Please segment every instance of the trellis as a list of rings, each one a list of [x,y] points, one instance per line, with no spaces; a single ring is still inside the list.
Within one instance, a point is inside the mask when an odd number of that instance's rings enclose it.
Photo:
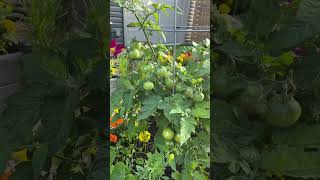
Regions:
[[[178,7],[177,0],[174,0],[174,21],[173,26],[161,26],[160,23],[160,17],[158,23],[161,27],[161,31],[166,32],[173,32],[174,34],[173,49],[173,60],[174,62],[176,58],[177,40],[177,33],[182,32],[187,32],[186,37],[186,42],[198,41],[201,40],[201,37],[206,37],[210,36],[210,0],[192,0],[190,4],[190,10],[188,18],[188,25],[186,26],[177,26],[177,17]],[[175,63],[171,63],[173,64],[173,75],[174,85],[175,83]],[[173,93],[175,93],[175,88],[173,88]],[[130,27],[128,26],[128,28],[132,28]],[[149,31],[153,31],[155,30],[151,30]],[[169,29],[172,28],[174,29]]]

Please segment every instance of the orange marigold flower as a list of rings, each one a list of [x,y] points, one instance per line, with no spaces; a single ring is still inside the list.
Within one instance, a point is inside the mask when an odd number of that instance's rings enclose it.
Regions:
[[[10,171],[6,171],[1,175],[0,176],[0,180],[9,180],[9,178],[12,174],[12,172]]]
[[[121,118],[116,121],[119,126],[121,124],[125,121],[123,120],[125,119]]]
[[[115,128],[117,127],[125,121],[123,120],[125,119],[121,118],[119,119],[114,122],[110,122],[110,127]],[[112,120],[111,118],[110,121]]]
[[[114,123],[110,123],[110,127],[115,128],[117,127],[117,125],[114,121]]]
[[[184,59],[186,59],[187,55],[186,57],[186,54],[181,54],[181,57]]]
[[[186,52],[186,54],[185,52],[186,58],[184,59],[189,60],[192,58],[192,53],[191,52]]]
[[[118,141],[118,137],[114,134],[110,134],[110,142],[116,143]]]

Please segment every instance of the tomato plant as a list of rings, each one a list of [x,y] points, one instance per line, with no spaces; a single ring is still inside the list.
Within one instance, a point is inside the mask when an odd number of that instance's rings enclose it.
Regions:
[[[316,179],[320,177],[320,169],[314,165],[320,162],[315,159],[314,153],[319,153],[318,145],[319,115],[316,111],[320,108],[318,92],[318,87],[320,61],[316,60],[320,58],[318,49],[319,45],[319,35],[320,29],[315,20],[320,17],[320,2],[313,0],[275,1],[266,0],[256,1],[252,0],[242,1],[237,0],[231,1],[220,0],[213,3],[212,10],[212,15],[211,19],[215,29],[211,34],[214,40],[214,46],[212,54],[213,64],[212,92],[213,96],[212,103],[214,118],[212,151],[213,161],[211,165],[216,173],[212,179],[243,179],[254,180],[259,179],[263,180],[286,179]],[[306,26],[313,28],[307,30]]]
[[[134,41],[130,44],[130,49],[137,49],[145,54],[138,60],[133,60],[130,56],[130,50],[119,57],[127,57],[128,65],[125,69],[119,70],[118,88],[111,96],[110,111],[115,113],[115,109],[119,109],[114,119],[125,118],[123,125],[111,129],[112,134],[116,134],[119,140],[111,145],[111,177],[123,179],[196,179],[207,180],[209,175],[209,154],[210,114],[210,43],[208,39],[202,43],[195,43],[178,48],[176,59],[172,57],[173,47],[163,44],[151,45],[149,34],[149,29],[155,29],[162,34],[159,25],[148,17],[157,18],[159,11],[172,10],[172,7],[164,3],[154,3],[144,4],[140,1],[124,1],[118,0],[117,3],[135,15],[138,22],[130,24],[130,26],[138,27],[147,35],[145,44]],[[147,132],[151,135],[143,139],[143,132]],[[132,88],[126,88],[126,84],[132,84]],[[197,165],[190,167],[191,162]]]
[[[0,179],[23,179],[27,180],[36,179],[108,179],[105,169],[105,165],[99,167],[99,161],[106,161],[104,128],[100,125],[106,123],[105,110],[107,96],[106,92],[106,50],[107,45],[106,28],[108,23],[104,21],[108,15],[105,0],[93,0],[86,4],[84,11],[91,12],[82,17],[86,21],[80,22],[85,26],[78,29],[81,33],[73,31],[68,23],[72,19],[71,15],[62,16],[61,12],[66,12],[70,10],[72,4],[54,0],[45,2],[33,1],[23,1],[26,24],[31,32],[30,40],[31,48],[20,58],[22,81],[18,91],[6,100],[8,106],[0,116]],[[0,6],[0,20],[2,24],[2,0]],[[2,29],[0,26],[1,36],[1,45],[2,41]],[[69,36],[72,31],[73,35]]]

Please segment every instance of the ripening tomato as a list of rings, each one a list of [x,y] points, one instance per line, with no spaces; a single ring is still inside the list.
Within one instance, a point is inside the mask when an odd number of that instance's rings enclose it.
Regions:
[[[173,80],[169,79],[165,79],[165,85],[168,89],[172,89],[174,85],[174,84]]]
[[[166,68],[166,67],[163,66],[161,67],[156,71],[156,75],[161,78],[166,76],[168,72]]]
[[[152,72],[153,68],[153,66],[149,64],[145,64],[147,65],[140,66],[142,67],[140,68],[142,73],[146,73],[145,74]]]
[[[175,142],[180,143],[181,140],[181,136],[178,134],[176,134],[174,138]]]
[[[174,131],[172,129],[168,128],[164,128],[164,130],[162,132],[162,136],[167,140],[172,140],[174,136]]]
[[[200,102],[204,100],[204,94],[201,92],[195,92],[193,95],[192,99],[196,102]]]
[[[138,49],[134,49],[130,51],[129,54],[129,58],[132,59],[139,59],[141,55],[139,50]]]
[[[269,106],[269,110],[267,114],[266,115],[266,121],[270,124],[276,127],[288,127],[294,124],[298,121],[300,117],[302,112],[301,105],[293,98],[291,98],[291,99],[285,102],[281,102],[281,100],[276,100],[270,103]],[[276,99],[280,99],[282,98],[278,98]]]
[[[177,92],[182,92],[184,89],[184,84],[180,82],[178,84],[177,82],[176,89]]]
[[[174,154],[170,153],[168,159],[169,161],[173,161],[175,158]]]
[[[193,89],[190,87],[188,87],[184,92],[184,93],[187,97],[192,98],[193,96]]]
[[[145,90],[149,91],[153,89],[154,88],[154,84],[152,82],[148,81],[144,83],[143,86]]]

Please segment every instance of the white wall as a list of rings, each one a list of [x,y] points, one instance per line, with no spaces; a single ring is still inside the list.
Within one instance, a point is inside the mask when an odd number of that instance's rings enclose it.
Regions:
[[[134,37],[138,40],[141,41],[145,41],[145,39],[144,35],[142,31],[139,31],[135,28],[126,27],[129,23],[136,22],[136,20],[134,16],[128,12],[124,10],[124,31],[125,43],[127,46]],[[189,12],[190,0],[177,0],[178,6],[182,10],[183,14],[182,15],[178,14],[177,15],[177,26],[187,26],[187,20]],[[162,13],[159,14],[160,24],[161,26],[165,25],[166,26],[174,26],[174,11],[168,10],[169,15]],[[154,34],[150,40],[154,43],[158,43],[160,42],[165,43],[162,37],[156,32],[154,32]],[[185,37],[186,32],[177,32],[177,43],[184,43]],[[167,41],[166,43],[173,43],[174,41],[174,33],[172,32],[165,32],[166,37]],[[174,7],[174,0],[152,0],[153,2],[166,3]],[[173,30],[173,28],[167,27],[163,27],[163,29],[169,29],[169,28]],[[148,0],[146,0],[147,3]]]

